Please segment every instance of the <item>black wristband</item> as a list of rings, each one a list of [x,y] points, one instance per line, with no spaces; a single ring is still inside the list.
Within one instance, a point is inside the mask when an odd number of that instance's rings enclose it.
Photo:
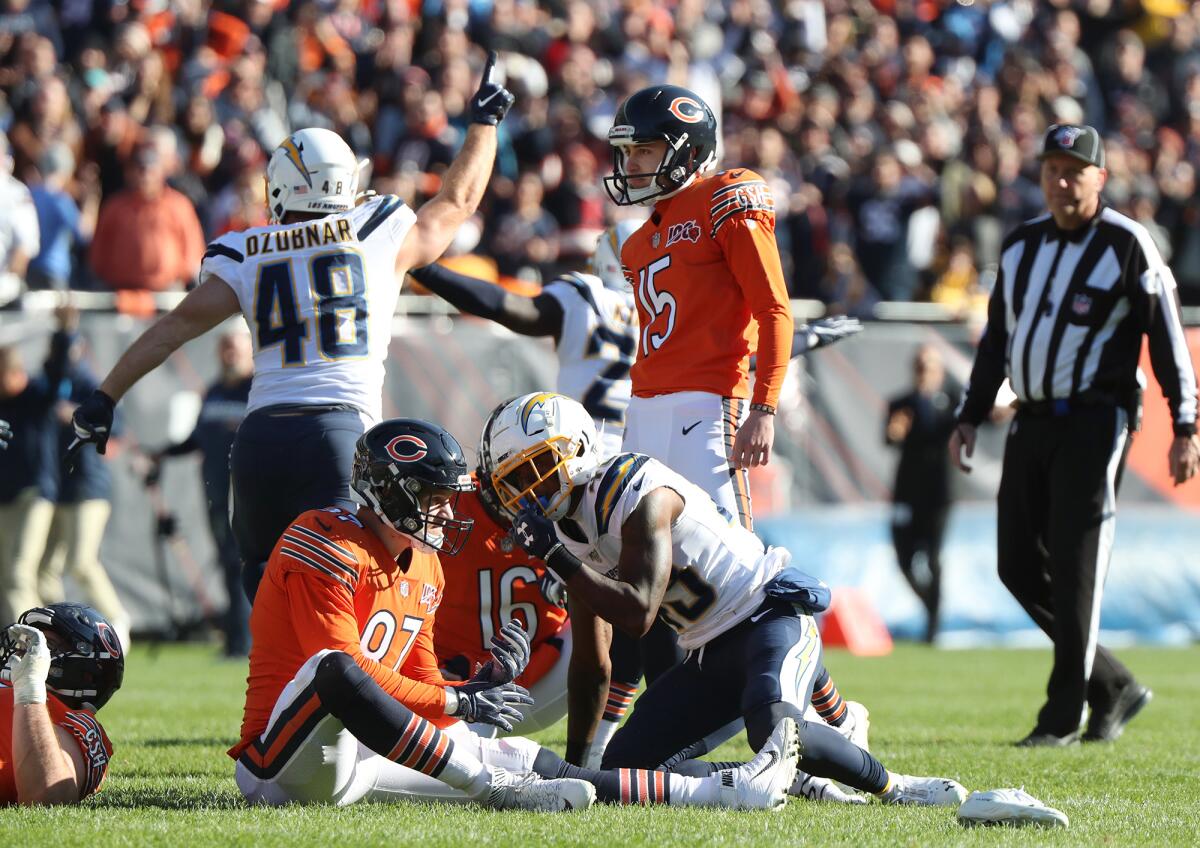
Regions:
[[[566,549],[562,543],[558,542],[550,549],[544,560],[547,567],[565,583],[577,572],[583,567],[583,563]]]
[[[753,411],[757,411],[772,415],[776,414],[776,409],[771,405],[764,403],[751,403],[749,408]]]

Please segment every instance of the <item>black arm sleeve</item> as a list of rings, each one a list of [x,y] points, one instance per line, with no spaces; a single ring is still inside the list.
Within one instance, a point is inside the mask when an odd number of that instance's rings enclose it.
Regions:
[[[436,263],[409,271],[419,283],[463,312],[492,320],[522,335],[558,337],[561,332],[563,319],[561,307],[553,297],[542,295],[532,298],[512,293],[494,283],[454,272]]]
[[[990,416],[997,393],[1006,376],[1006,362],[1007,334],[1003,296],[1004,286],[1003,269],[997,276],[989,303],[987,323],[979,344],[971,374],[957,417],[959,422],[977,426]]]

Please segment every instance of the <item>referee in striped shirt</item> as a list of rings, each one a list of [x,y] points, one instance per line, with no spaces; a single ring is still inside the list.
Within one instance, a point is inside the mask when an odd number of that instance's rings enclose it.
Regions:
[[[1176,486],[1190,479],[1200,466],[1200,440],[1196,438],[1197,384],[1181,324],[1175,280],[1143,226],[1104,205],[1099,197],[1106,178],[1104,150],[1098,132],[1090,126],[1055,125],[1047,132],[1041,154],[1041,185],[1050,213],[1020,225],[1003,243],[1000,270],[990,301],[988,319],[949,447],[954,461],[964,472],[975,445],[976,427],[989,415],[1001,383],[1007,376],[1020,403],[1007,439],[998,502],[998,572],[1003,583],[1054,643],[1054,665],[1035,727],[1018,745],[1060,747],[1078,742],[1089,705],[1091,710],[1083,741],[1114,740],[1152,696],[1110,652],[1097,644],[1102,590],[1111,555],[1117,492],[1132,430],[1136,430],[1140,400],[1138,363],[1143,334],[1148,336],[1151,364],[1169,404],[1174,434],[1167,461]]]

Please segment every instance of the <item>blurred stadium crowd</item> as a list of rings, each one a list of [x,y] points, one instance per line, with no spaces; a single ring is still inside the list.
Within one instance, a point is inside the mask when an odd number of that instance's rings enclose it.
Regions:
[[[454,251],[485,256],[498,276],[539,281],[586,254],[615,209],[600,184],[612,161],[604,138],[619,100],[637,88],[663,79],[685,85],[707,98],[723,121],[724,162],[758,169],[775,187],[779,240],[794,297],[822,299],[838,311],[868,316],[878,300],[932,300],[963,311],[978,309],[989,287],[1004,232],[1042,209],[1033,152],[1045,127],[1052,121],[1088,122],[1102,130],[1109,154],[1107,201],[1146,225],[1174,268],[1185,303],[1200,303],[1200,5],[1176,0],[542,0],[230,0],[2,0],[0,16],[0,127],[7,136],[12,177],[0,176],[0,202],[7,212],[32,202],[37,215],[4,215],[0,238],[0,302],[28,288],[179,289],[193,279],[207,240],[225,231],[265,223],[262,174],[266,155],[293,129],[316,125],[336,130],[373,163],[372,187],[418,204],[434,192],[466,129],[464,111],[487,47],[498,49],[518,105],[503,126],[497,171],[473,233],[464,233]]]

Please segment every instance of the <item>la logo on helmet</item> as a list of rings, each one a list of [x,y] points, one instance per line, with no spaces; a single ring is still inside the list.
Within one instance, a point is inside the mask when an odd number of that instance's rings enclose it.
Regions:
[[[669,111],[679,119],[689,123],[698,123],[704,121],[704,107],[694,99],[680,96],[674,99],[669,106]]]
[[[390,457],[399,462],[413,462],[421,460],[426,456],[428,451],[426,443],[418,437],[406,434],[395,437],[386,444],[385,450]]]

